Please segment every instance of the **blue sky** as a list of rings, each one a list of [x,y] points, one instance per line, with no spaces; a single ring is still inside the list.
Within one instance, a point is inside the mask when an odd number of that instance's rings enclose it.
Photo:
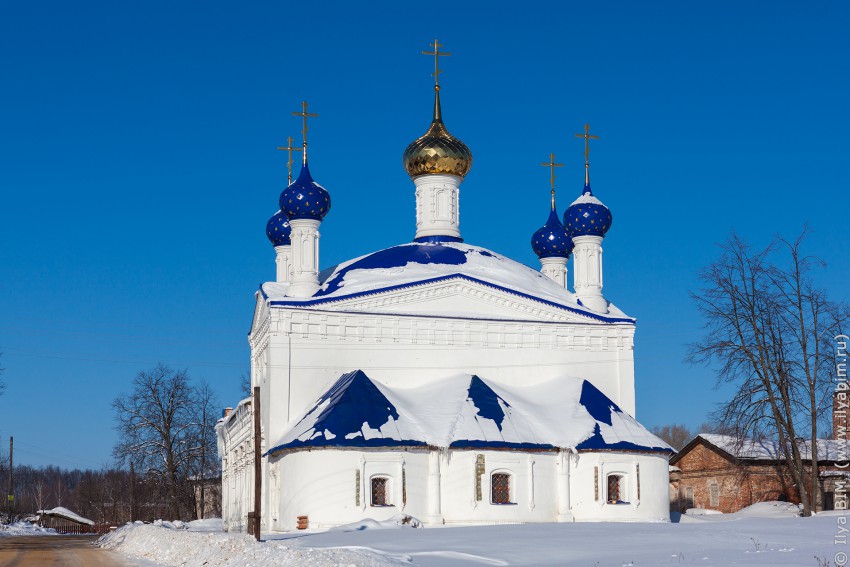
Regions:
[[[636,350],[638,417],[647,426],[677,422],[697,427],[720,398],[712,371],[683,363],[688,343],[699,340],[701,322],[689,297],[699,269],[717,256],[716,244],[735,230],[758,245],[779,233],[794,237],[807,221],[813,231],[808,246],[830,266],[818,276],[836,299],[846,299],[850,261],[846,212],[850,204],[848,78],[850,10],[845,2],[720,2],[644,2],[458,3],[426,9],[422,3],[222,3],[6,2],[0,22],[0,187],[0,341],[7,391],[0,399],[0,436],[15,435],[17,462],[94,468],[109,462],[115,437],[110,401],[128,388],[136,372],[162,361],[212,383],[225,406],[239,401],[239,375],[248,369],[247,336],[257,284],[274,276],[274,253],[263,232],[286,180],[285,156],[274,149],[290,136],[300,140],[300,122],[291,115],[305,99],[320,116],[311,123],[311,172],[332,194],[333,208],[322,226],[321,260],[323,267],[410,239],[414,229],[413,188],[400,163],[405,145],[424,132],[430,119],[432,61],[419,53],[437,36],[452,55],[441,65],[445,124],[474,152],[475,163],[461,190],[462,231],[465,239],[537,267],[528,239],[548,215],[548,170],[539,166],[552,151],[565,166],[557,171],[560,210],[579,194],[583,180],[582,142],[572,137],[587,121],[601,138],[591,149],[593,191],[613,210],[614,222],[605,242],[605,295],[639,321]]]

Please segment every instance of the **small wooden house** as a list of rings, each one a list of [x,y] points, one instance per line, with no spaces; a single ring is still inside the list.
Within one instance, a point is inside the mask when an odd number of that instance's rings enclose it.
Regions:
[[[42,527],[55,529],[58,533],[69,534],[95,533],[94,526],[95,522],[89,519],[83,517],[64,507],[57,507],[50,510],[38,510],[39,520],[38,522]]]

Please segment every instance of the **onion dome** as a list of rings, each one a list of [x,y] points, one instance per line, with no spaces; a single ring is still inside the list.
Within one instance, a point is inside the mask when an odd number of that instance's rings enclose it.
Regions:
[[[459,139],[452,136],[447,130],[442,120],[439,92],[439,84],[435,88],[435,103],[433,120],[427,132],[408,146],[403,155],[403,163],[408,175],[412,178],[422,175],[431,174],[449,174],[464,178],[472,166],[472,154],[469,148]]]
[[[557,257],[568,258],[573,248],[572,240],[563,224],[561,222],[554,206],[554,197],[553,200],[553,206],[547,221],[542,227],[533,234],[531,241],[531,245],[534,252],[539,258]]]
[[[282,246],[291,244],[290,238],[291,230],[288,219],[282,211],[278,211],[268,220],[266,227],[266,236],[274,247]]]
[[[585,183],[582,195],[571,204],[564,213],[564,224],[571,237],[584,236],[597,236],[604,237],[612,223],[612,215],[610,210],[598,199],[593,195],[589,183]]]
[[[282,192],[279,201],[282,213],[290,220],[307,219],[322,220],[330,210],[331,202],[329,193],[311,177],[305,155],[300,174],[297,179]]]

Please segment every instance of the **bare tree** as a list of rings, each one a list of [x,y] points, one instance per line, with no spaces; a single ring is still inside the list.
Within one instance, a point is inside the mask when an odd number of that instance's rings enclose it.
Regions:
[[[119,436],[119,441],[114,450],[114,455],[120,463],[133,462],[136,468],[145,470],[164,485],[170,513],[175,520],[181,517],[181,503],[191,499],[186,482],[199,451],[199,428],[197,418],[196,390],[192,387],[186,371],[175,371],[161,364],[150,370],[139,372],[133,382],[134,389],[131,393],[120,396],[113,401]]]
[[[195,481],[197,500],[196,510],[198,519],[203,519],[207,511],[207,499],[216,496],[207,492],[211,485],[210,480],[218,479],[220,467],[216,451],[216,441],[215,426],[220,405],[214,392],[206,381],[201,381],[195,391],[196,422],[198,426],[198,454],[193,463],[193,474]]]
[[[721,257],[700,274],[704,289],[692,295],[706,322],[706,337],[691,347],[689,361],[701,363],[719,362],[719,381],[736,385],[734,396],[716,411],[715,420],[726,425],[742,443],[746,437],[776,440],[783,460],[799,493],[805,515],[810,515],[818,501],[818,464],[817,443],[812,441],[818,439],[818,425],[826,413],[830,391],[829,349],[824,349],[825,343],[847,324],[843,308],[827,299],[825,292],[815,287],[810,276],[812,268],[823,265],[822,261],[801,254],[806,230],[793,242],[778,237],[765,249],[757,251],[735,234],[722,246]],[[785,256],[782,264],[777,263],[776,256]]]
[[[252,395],[251,377],[249,372],[244,372],[240,377],[240,391],[243,399],[253,396]]]
[[[0,367],[0,394],[1,396],[4,392],[6,387],[6,382],[2,379],[2,375],[6,369],[1,366]],[[0,353],[0,356],[2,356],[2,353]]]
[[[652,433],[673,447],[676,451],[680,451],[685,445],[693,439],[694,435],[685,425],[677,424],[658,426],[652,428]]]

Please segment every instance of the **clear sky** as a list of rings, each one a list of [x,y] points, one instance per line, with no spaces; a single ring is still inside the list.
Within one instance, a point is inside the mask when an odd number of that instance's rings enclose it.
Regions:
[[[332,195],[333,207],[321,228],[322,267],[411,239],[414,231],[414,187],[401,166],[401,151],[428,127],[432,101],[432,60],[419,53],[436,37],[452,55],[442,63],[443,113],[449,130],[469,145],[476,160],[461,189],[461,219],[464,238],[538,268],[528,240],[548,216],[548,170],[539,165],[552,151],[565,166],[557,171],[559,210],[580,193],[583,181],[583,142],[573,137],[587,121],[600,137],[591,154],[593,191],[613,210],[614,223],[605,241],[605,295],[638,321],[636,352],[637,417],[647,426],[677,422],[697,427],[720,398],[712,371],[684,363],[687,345],[701,337],[700,322],[688,293],[698,288],[697,274],[733,229],[760,245],[778,232],[793,237],[808,222],[813,231],[808,249],[829,262],[820,279],[836,299],[847,299],[850,126],[850,8],[847,2],[467,2],[437,3],[202,2],[5,2],[0,19],[0,346],[8,389],[0,399],[0,443],[15,435],[17,462],[95,468],[109,461],[115,437],[111,400],[126,390],[136,372],[162,361],[212,383],[224,406],[239,400],[239,375],[248,370],[248,333],[256,288],[275,274],[274,253],[263,232],[286,182],[285,155],[275,150],[290,135],[300,141],[300,121],[291,115],[305,99],[320,117],[311,123],[311,173]]]

